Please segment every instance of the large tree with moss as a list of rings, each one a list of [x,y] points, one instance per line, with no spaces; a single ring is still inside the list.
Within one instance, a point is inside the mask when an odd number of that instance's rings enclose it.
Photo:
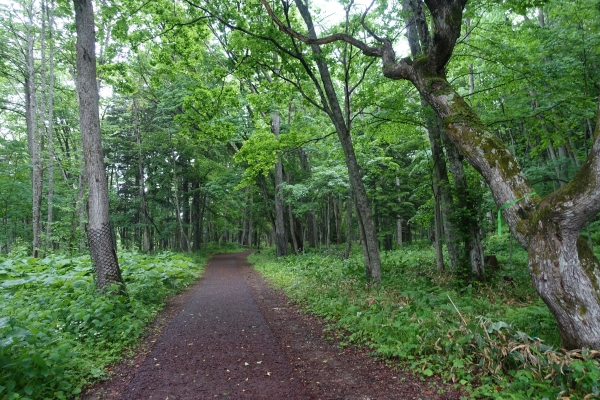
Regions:
[[[571,182],[542,199],[534,191],[515,158],[501,140],[494,135],[448,81],[446,74],[446,66],[460,37],[464,10],[467,0],[424,0],[431,20],[431,28],[425,23],[420,26],[431,39],[419,56],[397,59],[393,41],[374,33],[365,22],[366,12],[363,16],[363,26],[376,43],[370,44],[343,33],[317,38],[294,30],[292,26],[278,18],[266,0],[261,0],[269,15],[282,31],[306,43],[322,45],[341,40],[356,46],[367,56],[382,58],[382,73],[389,79],[409,81],[428,102],[445,125],[449,138],[461,151],[469,162],[483,176],[491,191],[495,202],[500,207],[514,237],[528,251],[530,272],[535,288],[555,317],[565,348],[600,348],[600,263],[591,251],[587,242],[580,237],[580,232],[585,223],[600,211],[600,122],[596,124],[593,147],[586,161]]]

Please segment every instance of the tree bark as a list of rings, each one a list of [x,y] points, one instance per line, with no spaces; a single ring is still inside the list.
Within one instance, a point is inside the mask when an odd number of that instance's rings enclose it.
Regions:
[[[118,293],[124,293],[125,289],[110,228],[108,188],[101,141],[98,101],[99,97],[96,79],[95,31],[93,8],[91,0],[73,0],[77,35],[76,51],[77,55],[77,86],[80,111],[80,124],[86,173],[88,178],[88,236],[91,255],[96,274],[96,283],[99,289],[103,289],[111,285],[118,285]]]
[[[41,157],[40,142],[40,136],[37,121],[37,100],[35,79],[34,36],[32,30],[35,25],[34,18],[33,2],[30,2],[27,9],[29,21],[29,28],[26,33],[27,44],[26,55],[27,74],[25,82],[26,119],[28,144],[32,167],[32,231],[33,235],[32,250],[33,257],[39,257],[39,252],[42,248],[42,238],[41,211],[43,180],[43,169]]]
[[[484,280],[484,253],[481,241],[481,230],[477,218],[477,213],[476,206],[472,198],[469,194],[469,189],[462,162],[462,156],[459,151],[449,139],[445,131],[442,129],[441,134],[445,147],[451,173],[454,181],[454,185],[458,207],[468,210],[468,215],[461,216],[458,224],[466,253],[471,268],[470,272],[472,276],[479,280]]]
[[[398,214],[396,221],[396,232],[397,230],[396,242],[398,247],[401,248],[403,247],[402,226],[402,216]],[[399,191],[400,186],[400,181],[399,177],[396,177],[395,180],[396,187],[397,187]],[[403,202],[402,201],[402,199],[399,195],[398,200],[399,203]]]
[[[254,230],[253,223],[253,193],[251,189],[250,192],[250,197],[249,201],[250,207],[248,221],[248,248],[251,249],[253,244],[252,242]]]
[[[48,6],[44,0],[43,3],[47,13],[49,46],[48,65],[49,69],[48,74],[49,79],[47,105],[47,118],[48,124],[47,131],[48,165],[47,163],[48,181],[47,204],[46,248],[46,252],[51,245],[52,241],[53,206],[54,180],[54,100],[53,102],[54,94],[55,76],[54,65],[54,1]],[[46,15],[41,18],[45,19]]]
[[[586,242],[579,235],[584,224],[600,212],[600,107],[598,112],[592,148],[586,161],[571,181],[542,200],[535,194],[517,161],[504,144],[482,122],[475,112],[446,80],[445,67],[451,56],[460,34],[464,7],[468,0],[425,1],[430,13],[434,32],[431,43],[421,58],[397,60],[392,41],[377,37],[380,47],[370,46],[346,34],[338,34],[319,39],[294,32],[276,18],[265,0],[261,0],[273,20],[285,33],[314,46],[341,40],[360,48],[365,55],[382,58],[382,74],[390,79],[410,81],[431,106],[444,125],[449,138],[460,150],[468,161],[481,175],[491,190],[495,203],[499,207],[509,204],[502,212],[514,237],[528,252],[530,273],[537,292],[548,306],[556,321],[565,347],[600,349],[600,263]]]
[[[141,122],[140,123],[139,110],[137,100],[134,100],[132,105],[135,118],[136,141],[138,149],[138,164],[139,186],[139,190],[138,192],[140,204],[140,222],[142,233],[141,248],[143,252],[148,252],[150,248],[149,231],[148,227],[146,202],[145,187],[145,175],[142,151]]]
[[[283,169],[281,157],[279,154],[275,166],[274,180],[275,188],[275,226],[275,240],[277,257],[286,256],[287,254],[287,244],[284,219],[284,202],[282,190],[283,178]],[[271,128],[274,135],[277,139],[279,138],[280,128],[280,117],[278,112],[274,112],[272,116],[272,123]]]
[[[362,178],[352,142],[350,126],[350,95],[347,86],[345,92],[345,118],[337,96],[329,70],[319,45],[312,44],[311,49],[317,65],[325,93],[321,101],[328,114],[334,126],[344,153],[350,181],[350,186],[354,192],[356,215],[361,234],[361,244],[363,248],[363,253],[367,278],[376,282],[381,281],[381,262],[376,230],[369,202]],[[300,0],[294,0],[308,29],[309,37],[316,39],[316,34],[310,13],[306,5]]]
[[[352,193],[350,193],[346,202],[346,244],[343,258],[348,259],[350,255],[351,248],[352,242]]]

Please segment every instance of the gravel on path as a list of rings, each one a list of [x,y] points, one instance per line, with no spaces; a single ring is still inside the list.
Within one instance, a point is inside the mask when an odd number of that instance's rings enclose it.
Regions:
[[[358,349],[352,346],[339,347],[341,338],[332,333],[324,333],[325,324],[321,319],[300,312],[281,291],[274,289],[245,261],[250,252],[214,256],[209,262],[201,279],[188,291],[173,298],[157,319],[153,331],[145,340],[137,354],[112,368],[113,378],[90,389],[83,399],[158,399],[165,400],[230,398],[235,399],[394,399],[452,400],[460,398],[461,393],[437,380],[423,380],[409,373],[393,369],[384,362],[378,361],[365,349]]]

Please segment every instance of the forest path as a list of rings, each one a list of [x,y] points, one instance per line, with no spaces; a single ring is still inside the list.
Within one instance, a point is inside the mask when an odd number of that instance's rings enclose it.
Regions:
[[[171,306],[170,314],[175,315],[159,337],[146,342],[148,349],[115,368],[115,377],[86,395],[83,399],[158,399],[165,400],[229,398],[238,399],[459,399],[459,393],[438,382],[424,382],[408,374],[393,370],[369,356],[366,350],[358,350],[350,346],[340,349],[337,338],[323,338],[323,323],[320,319],[301,313],[289,303],[284,294],[271,288],[247,263],[246,258],[251,252],[215,255],[206,266],[206,271],[196,285]]]

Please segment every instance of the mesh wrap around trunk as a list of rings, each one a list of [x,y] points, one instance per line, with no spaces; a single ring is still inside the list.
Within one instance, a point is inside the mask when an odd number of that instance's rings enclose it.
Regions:
[[[111,231],[109,224],[102,224],[101,228],[97,229],[88,227],[88,237],[92,261],[92,265],[96,282],[98,288],[102,288],[108,285],[115,284],[122,284],[121,272],[119,267]]]

